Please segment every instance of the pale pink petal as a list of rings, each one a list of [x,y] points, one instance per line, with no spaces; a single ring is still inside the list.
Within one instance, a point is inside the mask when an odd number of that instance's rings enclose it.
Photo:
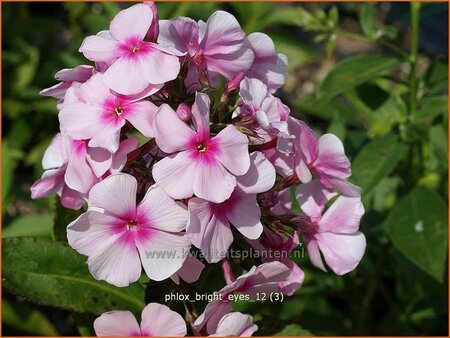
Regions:
[[[78,252],[86,256],[97,255],[101,254],[103,252],[116,240],[113,231],[113,227],[117,220],[115,216],[108,214],[104,214],[97,211],[88,211],[81,215],[75,220],[70,223],[67,228],[67,238],[70,246]]]
[[[85,202],[85,195],[82,194],[76,191],[71,189],[66,185],[62,187],[62,190],[60,196],[60,200],[63,207],[70,209],[78,210],[82,207]]]
[[[314,161],[317,157],[318,151],[318,142],[315,135],[313,130],[307,126],[304,122],[292,117],[289,117],[288,122],[289,131],[296,139],[295,143],[297,152],[301,159],[307,163],[308,165]]]
[[[102,105],[106,97],[111,95],[109,88],[103,84],[103,74],[99,73],[95,73],[90,79],[83,83],[78,86],[74,87],[75,95],[79,96],[85,103],[95,106]]]
[[[252,316],[240,313],[241,312],[234,312],[224,315],[220,321],[219,321],[216,333],[210,336],[250,336],[257,331],[258,327],[257,325],[253,323],[253,319]]]
[[[139,255],[135,246],[131,246],[128,244],[123,244],[120,239],[120,235],[113,235],[114,240],[102,253],[89,256],[87,263],[90,271],[94,278],[98,280],[104,280],[109,283],[118,287],[123,287],[127,286],[131,283],[135,282],[140,278],[142,269]]]
[[[195,99],[194,103],[192,107],[192,118],[195,128],[199,134],[203,135],[207,135],[209,138],[210,130],[210,124],[209,111],[211,102],[208,95],[203,93],[197,92],[195,95]]]
[[[159,109],[155,117],[153,128],[157,144],[164,152],[169,153],[185,150],[189,142],[195,135],[194,131],[185,123],[181,121],[174,110],[166,104],[163,104]]]
[[[159,84],[167,82],[173,80],[178,76],[180,69],[180,63],[178,57],[173,55],[162,52],[159,48],[153,47],[152,51],[138,58],[138,63],[140,64],[140,68],[143,73],[141,76],[144,76],[147,82],[153,84]]]
[[[58,115],[61,129],[64,133],[72,138],[77,140],[90,139],[96,135],[103,127],[100,117],[102,112],[100,106],[93,106],[82,103],[71,103],[69,104],[65,104]]]
[[[236,178],[230,174],[228,172],[219,162],[214,161],[212,162],[198,162],[195,172],[195,176],[193,184],[193,191],[196,196],[215,203],[220,203],[229,198],[236,185]],[[187,185],[186,181],[183,181],[178,178],[178,182],[182,182]]]
[[[104,174],[110,169],[112,161],[112,154],[108,151],[104,149],[100,148],[94,148],[88,147],[86,154],[86,159],[88,163],[97,177],[101,177]]]
[[[125,114],[125,119],[127,120],[139,131],[146,137],[154,137],[153,127],[152,127],[157,110],[158,112],[158,107],[149,101],[144,101],[136,102],[129,105],[126,108],[131,110]]]
[[[217,262],[224,258],[225,255],[233,240],[233,236],[228,221],[223,217],[214,214],[210,206],[210,203],[204,200],[197,198],[192,198],[189,202],[189,218],[187,228],[187,233],[193,245],[199,248],[208,262],[213,263]]]
[[[183,318],[177,312],[170,310],[170,308],[165,305],[154,303],[149,303],[142,312],[141,329],[143,336],[185,336],[187,333],[186,324]]]
[[[32,199],[37,199],[47,197],[61,190],[64,183],[64,169],[51,169],[44,172],[41,178],[34,183],[31,187],[31,195]]]
[[[57,133],[51,142],[49,146],[45,151],[42,161],[42,166],[44,170],[62,167],[67,161],[67,155],[65,150],[64,141],[64,137],[61,133]]]
[[[193,187],[197,169],[196,163],[190,158],[189,153],[185,151],[176,154],[170,155],[155,163],[152,170],[152,174],[155,181],[168,195],[175,199],[179,199],[188,198],[192,196],[194,192]]]
[[[198,51],[198,24],[192,19],[185,17],[179,17],[172,20],[160,20],[159,24],[160,32],[158,39],[158,43],[167,46],[173,47],[182,52],[188,52],[192,56]]]
[[[238,51],[241,46],[241,41],[245,38],[245,34],[234,16],[224,11],[215,11],[209,18],[206,24],[205,30],[201,44],[204,50],[204,53],[208,55],[223,54],[229,54]]]
[[[235,175],[242,175],[246,173],[250,166],[250,159],[248,151],[248,138],[237,130],[234,126],[230,125],[218,133],[218,135],[212,139],[219,140],[221,151],[218,156],[218,160],[232,173]]]
[[[327,210],[320,220],[319,225],[320,230],[336,233],[351,233],[356,232],[359,228],[360,221],[365,211],[360,198],[355,198],[340,196],[334,202]]]
[[[325,174],[341,178],[347,178],[351,173],[350,166],[350,162],[346,156],[344,150],[343,144],[339,138],[332,134],[324,134],[319,138],[318,143],[318,156],[313,166]]]
[[[263,101],[268,95],[268,90],[266,85],[261,81],[257,79],[251,78],[245,78],[240,85],[240,90],[239,94],[242,99],[244,103],[255,110],[259,110],[261,108]]]
[[[160,281],[168,278],[181,268],[188,254],[190,245],[188,237],[182,233],[171,233],[155,230],[148,239],[137,240],[136,243],[141,258],[142,264],[147,275],[151,280]]]
[[[97,134],[92,137],[88,144],[89,147],[97,147],[102,148],[112,153],[114,153],[118,150],[120,142],[120,132],[122,127],[126,121],[122,120],[117,124],[113,125],[113,124],[104,125],[101,130],[100,128]]]
[[[193,325],[193,330],[195,335],[200,335],[201,330],[206,326],[207,333],[212,334],[216,332],[219,323],[221,318],[228,313],[232,312],[232,306],[231,302],[213,301],[215,302],[208,303],[204,311],[196,320]]]
[[[134,218],[136,211],[136,202],[137,182],[135,178],[128,174],[115,174],[108,177],[94,186],[89,193],[89,203],[94,206],[102,208],[110,213],[119,217],[127,217],[131,219]]]
[[[130,37],[140,39],[138,40],[143,40],[146,34],[149,29],[153,19],[153,14],[150,6],[143,4],[137,4],[119,12],[110,23],[110,34],[119,41],[123,41]]]
[[[117,151],[113,156],[110,170],[111,170],[112,173],[117,173],[121,171],[125,165],[127,161],[127,157],[128,153],[129,153],[137,148],[139,144],[139,139],[136,137],[131,137],[121,142]]]
[[[72,189],[77,191],[81,193],[87,193],[98,180],[94,173],[92,169],[89,165],[86,160],[86,152],[85,148],[81,149],[79,153],[73,151],[69,159],[64,178],[67,185]]]
[[[268,58],[273,57],[276,53],[275,46],[271,38],[267,35],[259,32],[255,32],[247,36],[248,41],[250,42],[251,46],[254,51],[257,58]]]
[[[307,183],[311,182],[312,178],[313,178],[312,174],[304,160],[300,158],[301,159],[295,159],[297,160],[295,166],[295,172],[300,181],[301,182],[306,184]]]
[[[55,79],[59,81],[69,82],[74,81],[76,81],[82,83],[86,81],[93,75],[95,71],[94,67],[93,67],[89,65],[80,65],[73,68],[65,69],[63,69],[59,71],[55,74]]]
[[[117,41],[109,39],[102,37],[101,32],[96,35],[92,35],[85,38],[79,50],[86,58],[92,61],[97,62],[107,62],[114,59],[114,58],[118,57]]]
[[[105,72],[103,78],[103,83],[115,92],[125,95],[134,95],[143,92],[148,87],[150,83],[146,78],[145,71],[142,67],[142,65],[139,61],[139,56],[135,59],[130,59],[125,55],[124,55],[111,65]]]
[[[308,183],[298,185],[296,192],[296,197],[300,207],[301,207],[303,212],[309,216],[318,220],[320,219],[323,210],[326,204],[330,199],[336,195],[336,193],[327,189],[318,180],[314,180]]]
[[[179,278],[183,279],[186,283],[192,283],[196,282],[199,278],[205,266],[202,262],[193,256],[188,255],[183,265],[171,278],[177,284],[179,284]]]
[[[230,54],[212,55],[205,55],[204,57],[208,71],[212,72],[216,72],[224,76],[228,80],[230,80],[240,73],[245,72],[250,68],[252,64],[254,59],[254,53],[250,48],[244,47],[234,53]]]
[[[261,193],[270,190],[273,186],[275,182],[276,176],[276,172],[274,167],[261,152],[255,152],[250,155],[250,166],[246,174],[241,176],[237,177],[237,184],[240,188],[240,189],[246,193]]]
[[[185,229],[188,217],[188,213],[185,207],[177,203],[166,194],[161,188],[156,185],[152,185],[148,190],[142,201],[137,208],[137,215],[138,219],[146,220],[151,228],[172,232],[177,232]]]
[[[94,321],[93,326],[94,326],[94,330],[97,336],[135,336],[140,333],[140,329],[138,324],[133,314],[129,311],[113,311],[104,313]]]
[[[318,244],[316,239],[312,239],[306,242],[308,243],[306,244],[309,257],[312,264],[318,268],[326,272],[326,269],[323,263],[323,261],[320,253]]]
[[[357,232],[350,234],[337,234],[324,232],[316,234],[317,241],[321,251],[328,266],[338,275],[342,275],[354,270],[362,258],[364,254],[366,246],[366,239],[363,233]]]
[[[304,273],[292,260],[288,259],[283,259],[283,263],[290,269],[290,273],[286,280],[280,283],[280,286],[283,293],[289,296],[293,295],[298,289],[302,286],[304,278]]]
[[[361,188],[343,179],[335,177],[332,177],[324,175],[319,175],[319,179],[326,185],[331,188],[334,188],[339,191],[344,195],[350,197],[360,197],[362,192]]]
[[[256,199],[256,194],[246,194],[241,192],[235,197],[236,201],[232,208],[225,210],[228,219],[236,228],[241,234],[250,239],[256,239],[260,237],[263,231],[263,227],[260,221],[261,215],[261,211]]]

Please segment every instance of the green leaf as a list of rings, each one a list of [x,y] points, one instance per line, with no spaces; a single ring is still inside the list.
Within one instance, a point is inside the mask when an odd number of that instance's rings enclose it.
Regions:
[[[351,89],[361,84],[376,78],[384,76],[400,63],[399,59],[392,57],[387,57],[365,54],[360,55],[348,58],[338,63],[327,75],[320,85],[318,96],[322,99],[330,99]]]
[[[31,335],[46,336],[58,336],[59,334],[53,325],[44,314],[25,303],[13,302],[2,298],[2,322],[3,324],[28,333]]]
[[[440,125],[435,125],[437,126],[432,126],[429,130],[430,150],[431,162],[435,161],[441,164],[446,171],[448,167],[448,138],[447,133],[444,129],[444,127]]]
[[[357,155],[352,165],[352,170],[353,174],[351,181],[359,186],[363,189],[363,194],[369,193],[382,179],[386,177],[394,170],[398,163],[403,157],[408,146],[398,142],[398,137],[393,134],[388,134],[367,144]]]
[[[88,312],[98,314],[115,309],[129,310],[137,314],[141,312],[145,305],[144,300],[144,290],[137,282],[125,288],[119,288],[104,282],[95,280],[88,270],[86,263],[87,258],[77,253],[65,243],[55,242],[49,240],[32,238],[10,238],[2,240],[2,252],[3,264],[2,269],[3,287],[9,292],[35,303],[80,312]]]
[[[313,334],[309,331],[301,327],[300,325],[296,324],[289,324],[291,325],[287,325],[284,329],[279,332],[276,333],[272,336],[313,336]]]
[[[363,32],[367,36],[374,40],[380,35],[380,31],[377,26],[375,21],[376,9],[374,5],[369,3],[364,3],[361,8],[360,21],[360,25]]]
[[[446,267],[447,247],[447,205],[440,195],[431,190],[419,187],[412,191],[397,204],[389,215],[384,225],[386,232],[396,248],[416,265],[424,271],[442,283],[444,279],[444,272]]]
[[[448,95],[440,95],[436,96],[424,97],[422,100],[418,110],[416,114],[413,118],[414,122],[418,122],[431,121],[438,116],[443,114],[448,115]]]
[[[16,218],[8,225],[3,229],[2,234],[2,238],[19,237],[29,236],[32,237],[46,237],[50,238],[52,230],[52,217],[48,214],[43,214],[41,215],[26,215]]]

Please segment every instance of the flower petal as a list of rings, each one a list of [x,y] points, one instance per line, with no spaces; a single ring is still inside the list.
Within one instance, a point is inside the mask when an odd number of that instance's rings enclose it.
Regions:
[[[112,20],[110,26],[110,34],[119,41],[123,41],[130,37],[140,39],[138,40],[143,40],[153,20],[153,13],[149,5],[143,4],[137,4],[119,12]]]
[[[210,162],[200,162],[197,164],[193,186],[193,191],[196,196],[215,203],[221,203],[230,197],[236,185],[236,181],[235,177],[228,173],[226,169],[217,161],[212,161]],[[186,185],[185,181],[179,181]]]
[[[153,123],[158,107],[149,101],[142,101],[129,104],[127,108],[131,111],[126,113],[125,118],[127,120],[140,132],[147,137],[154,137],[153,127]]]
[[[161,188],[156,185],[152,185],[148,190],[144,198],[137,208],[138,219],[147,220],[151,228],[172,232],[177,232],[185,229],[188,217],[188,213],[185,207],[177,203],[166,194]]]
[[[193,162],[188,153],[186,151],[174,154],[173,154],[166,157],[153,165],[152,174],[155,181],[171,198],[178,199],[189,198],[194,194],[193,189],[197,166],[195,162]]]
[[[276,172],[274,167],[266,157],[260,152],[255,152],[250,155],[250,166],[248,170],[244,175],[237,177],[237,184],[240,188],[240,189],[246,193],[260,193],[265,192],[271,189],[275,183],[276,177]]]
[[[130,311],[112,311],[104,313],[94,321],[93,326],[94,326],[94,330],[97,336],[134,336],[140,333],[140,329],[135,317]]]
[[[87,59],[96,62],[107,62],[112,60],[119,56],[117,49],[117,41],[103,37],[101,32],[96,35],[92,35],[85,38],[80,47],[79,50]]]
[[[366,246],[366,237],[360,232],[356,232],[352,234],[337,234],[326,232],[316,234],[317,241],[320,249],[328,266],[338,275],[343,275],[355,269],[357,265],[358,265],[364,254]]]
[[[223,259],[233,240],[233,236],[229,224],[228,220],[213,213],[209,202],[198,198],[192,198],[189,202],[189,219],[186,231],[193,245],[201,250],[206,260],[211,263],[217,262]]]
[[[313,166],[325,174],[341,178],[346,178],[350,176],[351,172],[350,166],[350,162],[345,154],[344,147],[340,139],[332,134],[324,134],[319,138],[318,143],[318,156]]]
[[[136,204],[137,182],[135,178],[128,174],[115,174],[108,177],[94,186],[89,193],[89,203],[94,206],[102,208],[108,212],[119,217],[125,218],[129,217],[131,219],[135,217],[136,209]]]
[[[218,135],[213,138],[218,140],[220,144],[220,149],[221,151],[218,155],[219,162],[223,164],[223,166],[235,175],[242,175],[246,173],[250,166],[250,159],[248,151],[248,138],[237,130],[234,126],[230,125],[218,133]]]
[[[58,115],[61,129],[65,134],[76,140],[90,139],[100,132],[103,127],[100,117],[102,112],[100,106],[93,106],[83,103],[72,103],[68,104],[65,104]]]
[[[155,117],[153,128],[156,142],[163,151],[167,153],[172,153],[186,149],[189,142],[195,135],[195,133],[187,124],[180,120],[176,113],[171,107],[166,104],[160,105],[160,107]]]
[[[332,191],[327,189],[319,180],[314,180],[308,183],[299,185],[296,190],[296,197],[300,207],[301,207],[303,212],[307,215],[318,220],[321,218],[325,205],[330,199],[336,195],[336,193]]]
[[[185,336],[187,333],[186,324],[183,318],[177,312],[170,310],[170,308],[165,305],[155,303],[151,303],[146,306],[142,312],[141,330],[143,336],[151,335],[152,336]]]
[[[327,210],[320,220],[319,225],[321,230],[336,233],[351,233],[356,232],[359,228],[360,221],[365,211],[362,203],[360,197],[354,198],[350,197],[340,196],[334,202]]]
[[[192,109],[192,118],[195,128],[200,135],[206,135],[209,139],[210,131],[210,120],[209,115],[210,111],[210,100],[208,95],[200,92],[196,92],[195,96],[195,100]]]
[[[228,219],[236,228],[240,233],[249,239],[256,239],[260,237],[263,231],[263,227],[260,221],[261,215],[261,211],[256,199],[256,194],[246,194],[242,192],[235,198],[237,199],[233,207],[225,211]]]
[[[149,278],[156,281],[160,281],[170,277],[181,268],[188,254],[190,245],[188,237],[182,233],[171,233],[155,230],[148,239],[135,241],[138,248],[144,270]]]
[[[216,333],[211,336],[250,336],[257,331],[258,327],[257,325],[253,323],[253,319],[252,316],[238,312],[232,312],[222,317],[218,324]]]

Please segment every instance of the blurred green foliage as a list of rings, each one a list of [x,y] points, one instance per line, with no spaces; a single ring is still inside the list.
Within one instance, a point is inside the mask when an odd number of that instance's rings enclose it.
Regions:
[[[422,5],[421,38],[419,58],[409,48],[409,41],[419,38],[409,31],[410,15],[408,4],[385,5],[356,3],[328,4],[234,3],[158,3],[160,18],[187,16],[204,20],[219,7],[235,14],[246,32],[263,31],[273,38],[278,49],[289,57],[289,74],[286,87],[277,94],[291,107],[293,115],[307,121],[318,133],[333,132],[342,139],[353,165],[352,181],[363,188],[363,200],[367,212],[360,227],[367,237],[367,252],[360,265],[354,272],[342,277],[324,273],[312,267],[306,256],[298,260],[306,275],[304,286],[293,296],[277,303],[235,303],[235,309],[255,314],[261,335],[447,335],[448,321],[447,214],[448,188],[448,105],[447,24],[448,5],[443,3]],[[3,334],[8,335],[92,334],[92,321],[97,313],[107,309],[122,308],[140,312],[135,303],[123,296],[141,294],[143,290],[122,289],[123,295],[113,290],[105,290],[111,297],[85,299],[86,294],[63,280],[76,276],[83,284],[87,277],[82,258],[65,247],[65,226],[77,213],[65,214],[56,206],[54,199],[31,201],[28,188],[42,173],[40,162],[45,149],[58,129],[56,101],[37,95],[40,90],[55,83],[53,76],[58,70],[86,63],[77,50],[85,36],[107,28],[110,20],[121,8],[130,4],[68,2],[64,3],[3,3],[2,143],[3,261]],[[89,283],[89,292],[109,287],[102,283]],[[35,240],[11,238],[25,236],[42,238]],[[207,281],[217,290],[213,277]],[[358,49],[357,43],[362,43],[365,49]],[[219,275],[213,269],[208,276]],[[302,82],[311,83],[312,90]]]

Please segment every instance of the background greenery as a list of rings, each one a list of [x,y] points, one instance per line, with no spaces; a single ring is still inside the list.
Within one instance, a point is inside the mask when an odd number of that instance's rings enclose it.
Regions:
[[[254,304],[248,303],[236,304],[236,309],[258,315],[259,335],[448,335],[447,203],[448,199],[448,100],[447,29],[448,5],[444,3],[419,4],[397,3],[368,4],[358,3],[323,4],[243,3],[162,3],[158,5],[161,19],[182,15],[205,20],[215,9],[222,8],[236,15],[246,32],[264,31],[275,40],[277,48],[289,57],[289,73],[285,86],[278,94],[292,109],[293,115],[306,121],[319,133],[333,132],[343,140],[353,164],[352,181],[362,187],[366,212],[361,227],[367,238],[367,252],[357,270],[343,277],[326,274],[312,267],[306,256],[298,262],[305,271],[305,284],[294,296],[279,303]],[[92,282],[83,259],[65,244],[64,227],[77,213],[62,213],[53,199],[34,201],[30,199],[29,187],[42,173],[40,162],[45,149],[58,129],[56,100],[38,96],[38,91],[55,83],[53,76],[57,70],[87,63],[77,51],[85,36],[107,28],[110,20],[125,3],[2,3],[2,113],[2,162],[3,278],[2,321],[4,335],[65,335],[92,334],[92,321],[97,313],[115,308],[126,309],[139,313],[144,305],[144,288],[139,285],[119,290],[101,282]]]

